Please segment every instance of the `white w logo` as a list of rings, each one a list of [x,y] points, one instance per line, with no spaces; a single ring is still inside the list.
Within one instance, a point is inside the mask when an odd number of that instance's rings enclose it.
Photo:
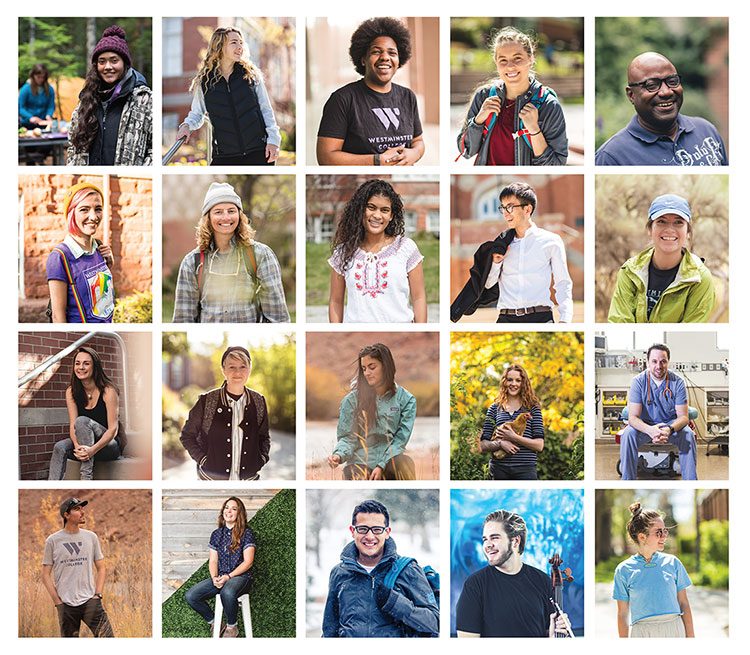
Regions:
[[[400,116],[400,110],[397,108],[373,108],[372,110],[387,130],[391,124],[396,129],[398,129],[400,123],[397,117]]]
[[[76,555],[80,554],[80,547],[82,544],[82,542],[75,543],[71,542],[69,543],[63,543],[63,546],[66,548],[70,555]]]

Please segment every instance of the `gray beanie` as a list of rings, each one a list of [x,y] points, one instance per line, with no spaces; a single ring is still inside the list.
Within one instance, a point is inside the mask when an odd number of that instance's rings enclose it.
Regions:
[[[218,183],[214,182],[210,186],[204,199],[201,215],[205,215],[216,205],[222,203],[230,203],[235,204],[242,212],[242,203],[241,199],[230,184],[226,183]]]

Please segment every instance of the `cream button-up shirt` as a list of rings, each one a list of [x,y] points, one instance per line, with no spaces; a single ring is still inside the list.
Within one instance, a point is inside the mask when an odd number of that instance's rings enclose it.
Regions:
[[[533,222],[523,238],[516,237],[509,246],[503,261],[492,265],[485,286],[488,290],[495,284],[499,284],[498,310],[505,309],[518,309],[542,305],[552,308],[553,304],[550,294],[550,285],[553,279],[555,294],[559,309],[561,322],[570,322],[573,314],[572,282],[568,272],[564,245],[559,235],[538,227]]]
[[[241,397],[235,400],[227,393],[227,398],[229,402],[232,416],[231,429],[232,427],[231,438],[232,442],[231,455],[231,465],[230,480],[241,480],[240,473],[242,446],[244,431],[240,426],[244,418],[245,404],[245,400],[246,394],[243,393]]]

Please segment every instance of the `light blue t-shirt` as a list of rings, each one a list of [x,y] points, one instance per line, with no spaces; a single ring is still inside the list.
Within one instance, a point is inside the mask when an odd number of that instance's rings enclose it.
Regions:
[[[618,565],[615,572],[613,599],[630,603],[630,625],[646,618],[670,614],[682,614],[677,598],[677,593],[692,584],[685,568],[674,555],[656,552],[648,564],[640,554],[632,556]]]
[[[633,378],[627,401],[641,404],[640,419],[649,425],[655,425],[661,423],[670,423],[677,419],[676,406],[687,405],[687,394],[684,380],[672,371],[668,370],[666,379],[660,386],[654,379],[647,370]]]

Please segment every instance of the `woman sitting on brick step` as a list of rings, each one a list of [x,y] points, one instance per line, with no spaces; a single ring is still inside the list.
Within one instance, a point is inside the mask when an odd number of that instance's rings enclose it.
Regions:
[[[114,311],[114,292],[111,268],[114,262],[111,246],[96,240],[94,236],[103,218],[103,195],[99,188],[87,181],[75,185],[66,192],[63,202],[63,214],[66,221],[68,234],[62,243],[58,244],[47,258],[46,268],[50,297],[50,304],[47,313],[53,323],[111,323]]]
[[[203,61],[190,87],[193,99],[190,112],[179,128],[176,138],[190,137],[191,132],[200,128],[207,114],[213,129],[213,157],[210,165],[274,165],[279,155],[281,136],[262,77],[260,70],[250,62],[241,32],[235,27],[220,27],[215,30],[211,38]]]
[[[395,383],[395,364],[390,349],[381,342],[362,348],[359,354],[356,378],[352,391],[342,400],[337,431],[337,443],[332,454],[327,459],[329,466],[334,469],[344,462],[344,478],[348,480],[415,480],[416,476],[414,460],[403,454],[413,430],[417,408],[416,399],[410,392]]]
[[[221,637],[238,637],[238,598],[249,591],[252,575],[250,569],[253,563],[256,548],[253,535],[247,524],[247,512],[243,503],[239,498],[232,496],[224,502],[218,517],[218,528],[212,532],[209,542],[209,570],[211,577],[200,582],[188,589],[185,595],[185,602],[206,620],[212,630],[214,622],[214,612],[205,600],[219,595],[226,619],[226,627]]]
[[[242,209],[242,201],[229,183],[212,183],[204,199],[201,218],[196,231],[197,247],[185,256],[180,266],[176,287],[173,322],[232,323],[289,322],[290,318],[287,307],[278,260],[270,247],[253,239],[255,233]]]
[[[66,389],[65,396],[70,426],[70,437],[57,442],[54,447],[49,470],[48,480],[61,480],[64,476],[68,459],[80,461],[80,480],[93,480],[94,461],[111,461],[119,458],[124,448],[124,434],[120,432],[118,419],[119,405],[119,390],[103,370],[99,355],[93,348],[82,346],[76,350],[73,359],[70,386]]]

